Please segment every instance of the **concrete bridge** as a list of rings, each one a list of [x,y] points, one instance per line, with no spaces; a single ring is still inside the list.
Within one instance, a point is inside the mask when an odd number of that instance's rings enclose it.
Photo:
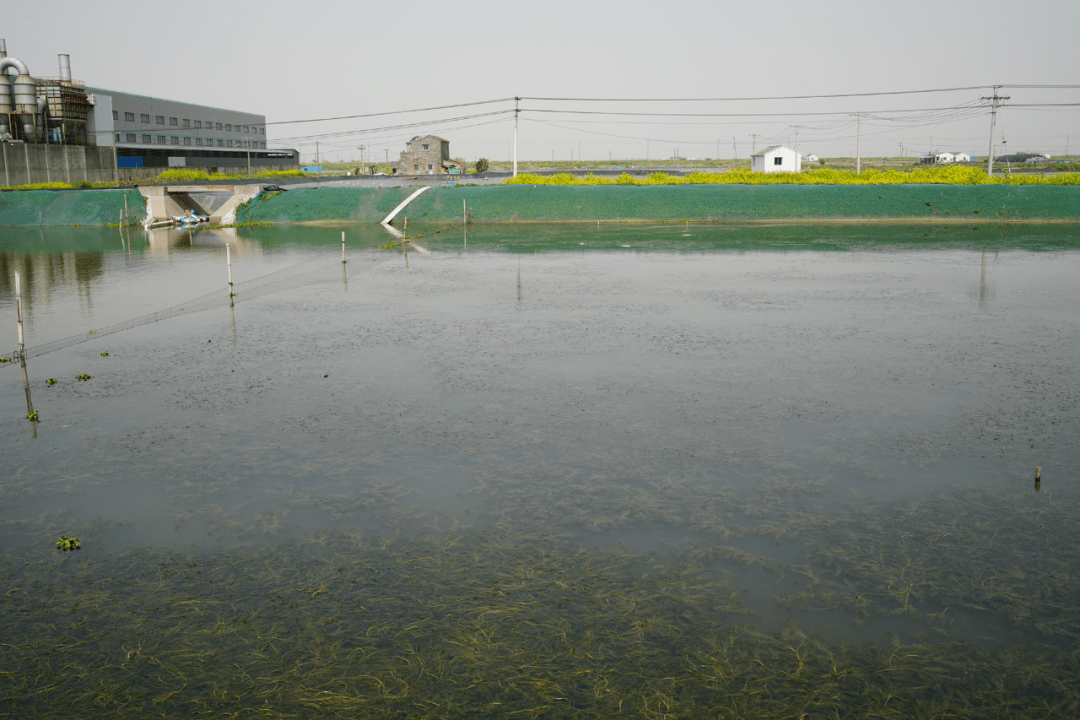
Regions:
[[[262,191],[263,184],[236,184],[234,185],[188,185],[142,186],[138,190],[147,199],[148,224],[168,220],[174,216],[186,214],[189,209],[197,214],[209,216],[211,224],[230,224],[235,222],[235,211],[239,205],[259,195]]]

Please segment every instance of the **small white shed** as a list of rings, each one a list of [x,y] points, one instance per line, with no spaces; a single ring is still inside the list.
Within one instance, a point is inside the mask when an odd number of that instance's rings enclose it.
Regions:
[[[956,158],[954,154],[946,152],[938,152],[940,153],[930,154],[919,159],[921,164],[946,164],[955,162]]]
[[[968,154],[962,152],[952,153],[954,158],[953,162],[972,162],[972,157]]]
[[[810,154],[802,157],[802,161],[810,162],[811,163],[819,161],[819,157],[813,154]]]
[[[794,151],[784,146],[771,146],[751,155],[751,172],[801,172],[801,156]]]

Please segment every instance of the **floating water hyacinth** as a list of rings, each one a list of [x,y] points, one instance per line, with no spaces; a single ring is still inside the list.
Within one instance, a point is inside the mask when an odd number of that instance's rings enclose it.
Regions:
[[[75,550],[80,550],[81,548],[80,542],[77,538],[64,536],[62,536],[56,540],[57,548],[64,551]]]

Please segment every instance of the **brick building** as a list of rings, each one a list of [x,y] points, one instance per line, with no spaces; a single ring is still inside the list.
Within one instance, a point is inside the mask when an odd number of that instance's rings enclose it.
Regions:
[[[407,143],[407,150],[402,152],[397,166],[394,170],[395,174],[415,175],[422,174],[447,174],[450,167],[456,167],[460,172],[464,170],[461,163],[451,159],[449,153],[449,141],[434,135],[430,135],[422,137],[415,137]]]

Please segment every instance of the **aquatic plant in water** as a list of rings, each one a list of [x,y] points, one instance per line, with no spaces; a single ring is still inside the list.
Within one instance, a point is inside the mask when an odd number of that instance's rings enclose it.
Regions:
[[[79,540],[74,537],[61,536],[61,537],[57,539],[56,544],[57,548],[64,551],[73,550],[81,550],[81,545]]]
[[[59,576],[43,558],[24,558],[0,568],[0,581],[10,589],[0,597],[0,696],[10,713],[60,719],[82,698],[80,717],[257,715],[339,718],[589,718],[624,717],[1019,718],[1075,717],[1080,708],[1077,656],[1050,648],[986,647],[979,643],[854,645],[829,643],[790,621],[778,632],[758,632],[722,558],[706,548],[681,553],[668,562],[621,547],[602,550],[503,529],[484,531],[465,529],[409,538],[327,530],[300,540],[215,552],[174,553],[144,547],[92,562],[74,558]]]

